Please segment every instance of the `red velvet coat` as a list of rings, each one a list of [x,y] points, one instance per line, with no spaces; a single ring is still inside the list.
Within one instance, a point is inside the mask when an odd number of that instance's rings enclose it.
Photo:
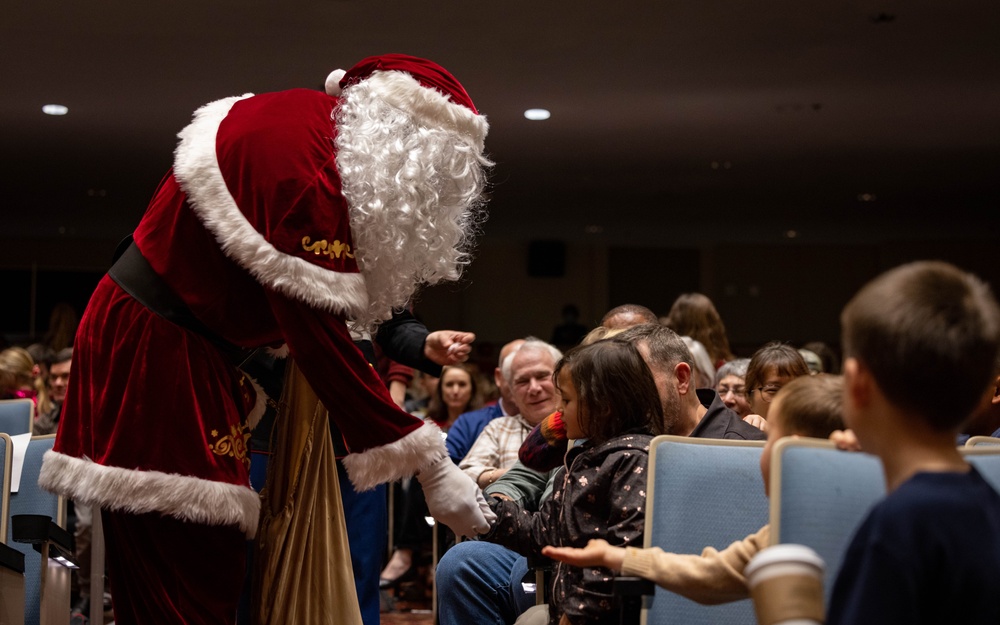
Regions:
[[[152,267],[207,327],[241,347],[286,346],[336,422],[351,453],[345,460],[352,481],[361,489],[409,475],[445,453],[438,430],[396,408],[376,374],[353,344],[345,320],[368,306],[363,275],[359,272],[335,160],[333,110],[338,100],[319,91],[295,90],[216,101],[197,111],[194,122],[181,133],[174,168],[157,191],[135,233],[135,243]],[[40,484],[80,502],[139,513],[157,511],[182,519],[209,524],[237,524],[253,535],[260,505],[249,485],[246,441],[265,400],[261,390],[221,355],[205,338],[156,316],[105,276],[82,318],[75,344],[73,374],[54,450],[45,458]]]

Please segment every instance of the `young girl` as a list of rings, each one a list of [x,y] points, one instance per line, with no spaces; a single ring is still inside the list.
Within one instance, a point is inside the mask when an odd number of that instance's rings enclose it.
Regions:
[[[538,555],[546,544],[583,548],[591,538],[602,538],[615,545],[640,545],[643,539],[649,442],[653,436],[664,433],[662,409],[653,378],[641,356],[631,344],[608,339],[569,351],[557,365],[553,375],[562,398],[561,413],[568,437],[587,440],[567,453],[564,466],[556,477],[554,493],[537,512],[529,512],[513,502],[495,498],[490,503],[499,518],[486,538],[523,554]],[[611,570],[596,568],[581,569],[558,564],[554,576],[549,614],[550,623],[597,625],[614,621]]]
[[[743,570],[750,559],[769,544],[769,524],[758,531],[720,551],[709,546],[700,554],[680,554],[665,552],[657,547],[647,549],[616,547],[601,539],[592,540],[584,549],[545,547],[543,555],[579,567],[603,566],[630,575],[638,575],[651,580],[667,590],[703,604],[716,604],[745,599],[749,595]],[[769,486],[771,452],[776,441],[786,436],[802,436],[826,438],[843,427],[843,380],[840,375],[800,376],[788,383],[777,395],[773,403],[767,441],[761,457],[761,468],[766,493]]]

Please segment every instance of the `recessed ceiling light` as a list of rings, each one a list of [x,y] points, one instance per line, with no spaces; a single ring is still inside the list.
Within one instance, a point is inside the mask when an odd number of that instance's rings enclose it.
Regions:
[[[874,202],[877,198],[875,194],[871,193],[862,193],[857,196],[858,202]]]
[[[785,236],[790,239],[792,239],[797,238],[798,234],[797,230],[792,229],[785,231]]]
[[[58,116],[65,115],[68,113],[68,107],[58,104],[47,104],[42,107],[43,114]]]
[[[532,108],[534,109],[529,109],[524,112],[525,117],[530,120],[536,121],[549,119],[551,114],[548,110],[539,108]]]

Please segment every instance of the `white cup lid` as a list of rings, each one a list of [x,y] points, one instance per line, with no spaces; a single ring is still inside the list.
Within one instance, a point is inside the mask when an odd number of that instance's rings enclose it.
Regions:
[[[762,550],[749,561],[744,570],[744,574],[748,579],[756,571],[773,564],[801,563],[815,567],[821,572],[825,570],[825,562],[814,550],[805,545],[793,544],[779,544]]]

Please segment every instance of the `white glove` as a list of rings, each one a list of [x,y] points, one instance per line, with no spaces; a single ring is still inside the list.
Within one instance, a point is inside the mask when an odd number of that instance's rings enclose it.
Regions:
[[[422,486],[429,512],[437,521],[445,524],[458,536],[474,537],[479,534],[488,532],[496,516],[485,500],[480,489],[469,476],[460,470],[447,454],[422,471],[416,476]]]

